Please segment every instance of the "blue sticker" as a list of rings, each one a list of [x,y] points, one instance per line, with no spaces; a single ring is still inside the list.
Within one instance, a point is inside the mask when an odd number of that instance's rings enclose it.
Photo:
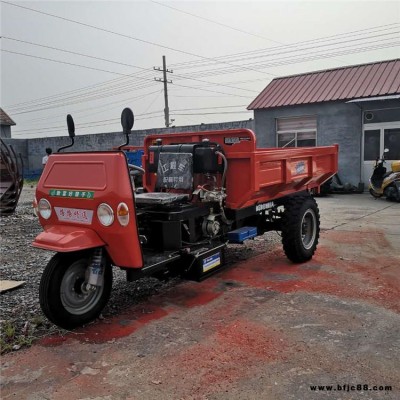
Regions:
[[[206,272],[213,268],[219,266],[221,263],[220,254],[219,252],[217,253],[204,259],[203,260],[203,272]]]

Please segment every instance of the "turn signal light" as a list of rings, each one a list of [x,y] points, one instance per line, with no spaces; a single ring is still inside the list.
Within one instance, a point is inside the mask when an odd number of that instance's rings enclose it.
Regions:
[[[122,226],[127,226],[129,222],[129,209],[126,203],[120,203],[117,208],[117,218],[119,222]]]

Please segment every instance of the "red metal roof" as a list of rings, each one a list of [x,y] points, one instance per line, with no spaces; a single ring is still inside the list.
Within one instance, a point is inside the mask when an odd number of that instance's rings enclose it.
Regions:
[[[306,104],[342,100],[349,100],[357,98],[364,98],[382,96],[393,94],[400,94],[400,59],[339,68],[273,79],[247,108],[251,110],[302,104]]]

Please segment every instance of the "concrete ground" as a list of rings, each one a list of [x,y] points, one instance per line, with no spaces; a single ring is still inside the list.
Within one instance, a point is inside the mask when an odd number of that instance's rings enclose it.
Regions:
[[[103,399],[183,399],[187,400],[222,399],[400,399],[400,205],[371,198],[368,194],[356,195],[337,195],[318,199],[322,217],[320,245],[312,261],[297,266],[287,261],[279,245],[275,250],[235,264],[201,283],[182,282],[166,293],[158,294],[110,320],[101,321],[62,337],[54,336],[44,339],[29,349],[2,357],[2,399]],[[331,391],[323,390],[322,385],[332,385]]]

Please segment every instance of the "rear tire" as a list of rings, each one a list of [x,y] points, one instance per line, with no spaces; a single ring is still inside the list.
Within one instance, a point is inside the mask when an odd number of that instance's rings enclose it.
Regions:
[[[319,238],[320,228],[320,219],[318,206],[314,198],[309,195],[304,196],[294,196],[286,200],[284,203],[285,210],[283,214],[281,222],[282,234],[282,242],[284,251],[288,259],[295,263],[301,263],[310,260],[314,254],[316,250]]]
[[[378,198],[382,197],[382,194],[379,194],[375,192],[371,187],[369,190],[369,192],[374,198]]]
[[[75,252],[73,253],[58,253],[50,260],[43,273],[40,284],[39,291],[39,299],[42,310],[48,319],[55,324],[66,329],[72,329],[87,323],[97,318],[108,301],[111,292],[112,284],[112,271],[110,263],[103,257],[102,262],[104,270],[104,284],[93,291],[86,291],[85,286],[88,276],[88,272],[87,268],[91,261],[91,252]]]

